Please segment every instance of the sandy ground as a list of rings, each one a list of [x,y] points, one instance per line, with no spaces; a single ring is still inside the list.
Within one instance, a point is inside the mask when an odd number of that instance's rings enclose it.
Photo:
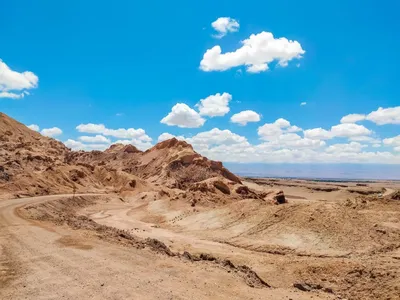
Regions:
[[[252,288],[246,285],[241,278],[211,264],[204,263],[198,264],[176,258],[158,254],[146,249],[129,248],[99,240],[78,230],[25,220],[16,213],[16,208],[27,204],[31,205],[67,197],[67,195],[52,196],[0,201],[0,299],[310,299],[310,294],[299,291],[293,288]],[[334,299],[333,295],[322,293],[312,293],[313,299]]]
[[[358,194],[347,189],[378,190],[385,187],[379,197],[387,196],[398,188],[398,182],[369,183],[368,187],[358,186],[354,183],[325,183],[302,181],[280,181],[273,184],[273,188],[282,188],[288,197],[289,203],[284,205],[267,205],[257,200],[248,199],[220,206],[208,205],[192,207],[184,202],[144,197],[144,193],[118,200],[101,203],[84,209],[79,212],[93,219],[98,223],[123,229],[143,238],[150,237],[159,239],[175,251],[189,251],[193,253],[207,252],[220,257],[226,257],[236,264],[245,264],[250,266],[267,282],[275,288],[287,289],[297,282],[311,282],[333,290],[336,296],[351,299],[400,299],[400,202],[363,201]],[[338,189],[329,192],[314,190],[315,187],[327,187],[341,185]],[[246,182],[251,188],[264,189],[262,185],[256,185],[252,182]]]

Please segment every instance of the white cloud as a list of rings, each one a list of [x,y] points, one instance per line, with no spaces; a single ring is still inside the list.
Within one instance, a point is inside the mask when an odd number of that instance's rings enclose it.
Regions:
[[[281,118],[280,118],[276,120],[274,124],[275,124],[281,128],[286,128],[290,126],[290,122],[285,119]]]
[[[173,135],[169,133],[162,133],[158,138],[158,142],[160,142],[170,139],[175,138],[175,135]]]
[[[362,125],[355,124],[349,123],[344,123],[346,124],[341,124],[334,126],[331,127],[331,133],[336,137],[350,137],[363,136],[370,135],[372,132],[368,129]]]
[[[324,141],[308,139],[307,138],[303,138],[301,139],[292,141],[288,141],[282,144],[286,147],[289,148],[299,149],[303,148],[306,149],[310,149],[319,148],[325,146],[326,144]]]
[[[184,140],[184,137],[182,136],[176,136],[169,133],[162,133],[158,138],[158,142],[161,142],[169,139],[176,138],[179,140]]]
[[[87,124],[81,124],[76,127],[76,128],[79,132],[88,133],[103,133],[106,131],[106,127],[102,124],[97,124],[89,123]]]
[[[352,143],[344,144],[335,144],[328,147],[327,148],[325,151],[329,153],[337,153],[350,152],[354,152],[358,153],[362,151],[362,148],[368,147],[366,146],[368,145],[364,145],[357,142],[350,142]]]
[[[304,135],[306,139],[307,138],[317,140],[327,140],[332,138],[333,137],[331,132],[321,128],[316,128],[312,129],[309,129],[304,131]]]
[[[303,130],[296,126],[290,124],[290,122],[284,119],[280,118],[273,123],[268,123],[258,128],[258,134],[262,140],[268,141],[268,142],[261,144],[263,149],[269,148],[269,150],[286,148],[287,149],[310,149],[319,148],[325,146],[325,142],[318,139],[302,138],[299,134],[293,133]]]
[[[246,70],[247,70],[248,73],[258,73],[263,72],[267,70],[268,70],[268,64],[256,64],[248,66]]]
[[[327,145],[324,140],[315,139],[315,134],[313,135],[314,139],[307,138],[295,133],[288,132],[287,129],[292,127],[288,121],[284,119],[279,119],[273,123],[266,125],[273,125],[273,128],[278,128],[279,135],[273,131],[274,135],[268,135],[268,140],[259,144],[252,144],[244,137],[227,130],[223,130],[216,128],[209,131],[199,133],[191,138],[178,137],[193,145],[194,149],[201,154],[211,159],[227,162],[286,163],[369,163],[400,164],[400,153],[396,154],[385,151],[367,151],[368,146],[361,143],[352,141],[346,144],[339,144]],[[384,140],[386,144],[394,146],[394,151],[400,151],[400,136]],[[159,136],[159,141],[173,137],[173,134],[165,133]],[[377,147],[378,143],[374,143],[371,147]],[[327,131],[330,137],[330,131]]]
[[[242,47],[233,52],[222,53],[222,49],[219,45],[207,50],[200,63],[200,69],[204,71],[223,71],[235,67],[242,66],[246,66],[248,72],[260,72],[268,70],[268,64],[276,60],[280,66],[284,67],[293,59],[300,59],[305,52],[302,48],[299,42],[290,40],[286,38],[274,38],[273,34],[269,32],[262,32],[258,34],[253,34],[247,39],[242,41]]]
[[[97,136],[83,136],[79,137],[79,140],[83,142],[90,143],[97,143],[102,144],[104,143],[109,144],[111,143],[110,139],[109,139],[104,136],[100,135],[95,135]]]
[[[323,141],[305,138],[303,138],[297,134],[293,133],[284,133],[280,135],[273,138],[270,138],[269,142],[265,143],[264,142],[264,146],[273,149],[285,148],[292,149],[310,149],[319,148],[324,146],[327,144]]]
[[[222,130],[215,128],[209,131],[199,133],[191,138],[186,138],[185,140],[193,145],[193,146],[198,145],[220,145],[224,144],[227,145],[245,142],[248,140],[244,137],[231,132],[230,130]]]
[[[297,132],[302,131],[302,128],[301,128],[297,126],[293,125],[294,126],[290,126],[285,130],[288,132]]]
[[[398,107],[384,108],[380,107],[375,111],[372,112],[367,115],[361,114],[350,114],[345,116],[341,119],[341,123],[355,123],[364,120],[368,120],[377,124],[377,125],[396,124],[400,124],[400,106],[396,106]]]
[[[396,106],[398,107],[386,108],[379,107],[378,110],[374,111],[367,115],[366,119],[375,123],[378,125],[393,124],[400,124],[400,106]]]
[[[355,124],[349,123],[346,123],[333,126],[329,131],[324,129],[320,128],[309,129],[304,131],[304,136],[309,139],[326,140],[331,139],[335,137],[341,137],[350,138],[354,140],[358,139],[359,141],[367,139],[364,137],[373,133],[368,129],[362,125]]]
[[[390,138],[386,138],[383,140],[383,144],[384,144],[388,146],[400,146],[400,135]]]
[[[379,143],[375,143],[377,144],[373,144],[372,147],[377,148],[381,147],[381,144]]]
[[[321,146],[309,147],[285,147],[277,148],[269,142],[256,145],[245,144],[223,145],[202,149],[197,149],[201,154],[205,155],[211,159],[228,162],[259,163],[345,163],[372,163],[395,164],[400,164],[400,156],[389,152],[356,152],[350,147],[347,152],[337,151],[325,152]]]
[[[368,136],[352,136],[354,137],[350,137],[349,140],[354,141],[360,142],[375,143],[381,143],[381,141],[379,139]]]
[[[211,95],[204,99],[201,99],[199,103],[195,105],[197,106],[199,110],[200,115],[203,116],[214,117],[219,116],[223,116],[229,112],[230,110],[229,106],[229,102],[232,100],[232,96],[228,93],[223,92],[225,93],[222,94],[218,93],[214,95]]]
[[[39,131],[40,130],[39,126],[35,124],[30,124],[32,125],[27,126],[28,128],[35,131]]]
[[[24,98],[26,93],[22,92],[22,93],[3,92],[0,92],[0,98],[4,98],[19,99]]]
[[[106,128],[104,124],[95,124],[90,123],[86,124],[81,124],[76,127],[77,131],[84,133],[101,134],[105,136],[111,136],[116,138],[127,139],[137,139],[148,142],[153,140],[146,134],[144,130],[140,128],[138,129],[130,128],[126,129],[124,128],[114,129],[110,129]]]
[[[340,123],[355,123],[366,119],[366,116],[362,114],[351,114],[344,116],[340,121]]]
[[[230,120],[231,120],[231,122],[239,124],[243,126],[247,125],[247,123],[252,122],[259,122],[261,118],[259,114],[251,110],[247,110],[243,111],[240,111],[242,112],[233,115]]]
[[[219,33],[213,36],[217,38],[221,38],[223,37],[229,32],[236,32],[238,31],[240,26],[238,22],[234,19],[229,17],[220,17],[215,21],[211,23],[211,26]]]
[[[108,148],[110,146],[107,144],[85,144],[79,141],[74,140],[72,139],[68,139],[68,140],[64,142],[65,146],[72,149],[73,151],[77,151],[82,150],[87,151],[98,150],[102,151]]]
[[[299,127],[295,126],[291,126],[290,122],[285,119],[281,118],[279,118],[273,123],[267,123],[262,126],[261,125],[258,129],[258,134],[262,140],[270,140],[274,139],[282,134],[286,132],[296,132],[301,130]]]
[[[307,105],[307,102],[302,102],[301,101],[300,106],[304,106]]]
[[[200,127],[204,125],[205,121],[197,112],[185,104],[183,103],[177,103],[172,109],[172,111],[165,117],[161,121],[161,123],[166,124],[170,126],[177,126],[183,128],[196,128]]]
[[[308,149],[319,148],[325,146],[325,141],[316,140],[305,138],[303,138],[297,134],[293,133],[284,133],[280,135],[273,138],[270,138],[269,142],[262,144],[266,147],[269,147],[271,149],[278,149],[282,148],[293,149]]]
[[[38,84],[38,78],[33,72],[27,71],[20,73],[16,71],[12,70],[0,59],[0,98],[6,98],[19,99],[30,94],[25,90],[36,88]],[[21,91],[17,93],[16,91]]]
[[[281,135],[283,132],[281,127],[274,123],[267,123],[258,128],[258,135],[259,135],[261,139],[268,140],[277,136]]]
[[[283,134],[278,137],[277,137],[281,142],[288,141],[294,141],[302,139],[300,138],[302,137],[297,134],[293,133],[287,133]]]
[[[48,128],[41,130],[41,134],[48,137],[54,137],[58,136],[62,134],[62,130],[61,129],[57,127],[52,127],[54,128]]]

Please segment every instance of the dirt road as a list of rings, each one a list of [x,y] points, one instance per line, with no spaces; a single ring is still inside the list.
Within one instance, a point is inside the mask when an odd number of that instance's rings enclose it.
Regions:
[[[54,226],[47,228],[23,219],[15,214],[15,209],[21,206],[59,199],[71,194],[0,201],[0,299],[291,299],[309,299],[310,294],[290,289],[263,288],[259,289],[248,287],[241,278],[211,264],[198,264],[157,254],[149,250],[140,250],[112,244],[89,237],[82,232]],[[333,299],[328,295],[313,295],[315,299]]]

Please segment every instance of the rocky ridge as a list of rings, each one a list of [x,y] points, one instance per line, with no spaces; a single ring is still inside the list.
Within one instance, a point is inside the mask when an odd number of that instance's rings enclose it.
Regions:
[[[137,192],[153,190],[178,198],[185,194],[188,202],[197,203],[201,199],[214,202],[224,199],[238,199],[247,198],[268,199],[280,204],[286,200],[280,191],[272,191],[270,195],[258,193],[243,185],[240,178],[225,168],[221,162],[210,160],[197,153],[190,144],[173,138],[159,143],[146,151],[142,152],[132,145],[114,144],[104,151],[73,151],[57,140],[43,136],[4,114],[0,112],[0,189],[3,197],[14,197],[79,192]]]

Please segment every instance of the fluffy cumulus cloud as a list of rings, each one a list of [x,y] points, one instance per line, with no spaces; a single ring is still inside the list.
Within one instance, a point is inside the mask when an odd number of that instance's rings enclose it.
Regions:
[[[373,144],[380,144],[381,142],[381,140],[380,139],[369,136],[354,136],[349,138],[350,141],[363,142]]]
[[[273,123],[267,123],[263,125],[258,128],[258,134],[262,140],[273,140],[277,137],[285,133],[289,132],[294,132],[301,131],[301,128],[294,126],[291,125],[290,122],[285,119],[281,118],[279,118]]]
[[[108,144],[100,143],[101,144],[91,143],[82,143],[81,141],[77,141],[72,139],[67,139],[69,140],[64,141],[64,143],[67,147],[72,149],[74,151],[85,150],[83,151],[102,150],[100,151],[106,150],[109,146]]]
[[[365,126],[351,123],[344,123],[338,125],[332,126],[330,130],[327,130],[320,128],[309,129],[304,131],[304,135],[306,138],[320,140],[327,140],[335,138],[335,137],[350,138],[356,139],[358,137],[364,137],[364,139],[373,132],[366,128]]]
[[[28,128],[35,131],[39,131],[40,129],[40,127],[39,126],[35,124],[30,124],[32,125],[27,126]]]
[[[201,116],[215,117],[219,116],[223,116],[229,112],[230,110],[229,106],[229,102],[232,100],[232,96],[228,93],[222,93],[224,94],[216,93],[218,94],[208,96],[207,98],[203,99],[200,100],[200,101],[196,106],[198,109]]]
[[[297,126],[293,125],[294,126],[290,126],[287,128],[286,129],[287,132],[297,132],[302,131],[302,128],[301,128]]]
[[[170,113],[165,117],[161,121],[161,123],[171,126],[177,126],[183,128],[197,128],[203,126],[205,122],[205,119],[201,117],[199,113],[194,110],[187,105],[183,103],[177,103],[172,109]]]
[[[229,130],[222,130],[215,128],[209,131],[199,133],[191,138],[188,138],[185,140],[194,145],[223,145],[221,144],[230,145],[245,142],[248,140],[246,138],[237,134],[233,133]]]
[[[81,124],[76,127],[77,130],[82,133],[100,134],[105,136],[109,136],[122,139],[136,139],[141,140],[147,142],[151,142],[152,140],[146,133],[143,129],[139,128],[139,129],[130,128],[124,129],[126,128],[112,129],[106,128],[105,124],[97,124],[89,123],[87,124]]]
[[[340,123],[355,123],[360,121],[365,120],[366,116],[362,114],[351,114],[344,116],[340,121]]]
[[[25,97],[25,95],[29,95],[29,92],[25,91],[19,93],[9,92],[0,92],[0,98],[7,98],[16,99],[20,99]]]
[[[182,136],[176,136],[169,133],[162,133],[158,138],[158,142],[161,142],[169,139],[176,138],[179,140],[184,140],[184,137]]]
[[[18,99],[22,98],[26,95],[30,95],[27,90],[32,89],[37,87],[39,79],[34,73],[29,71],[25,71],[21,73],[10,69],[7,64],[0,59],[0,98],[7,98]]]
[[[244,137],[227,144],[211,144],[204,141],[198,144],[194,143],[194,149],[200,153],[212,159],[228,162],[239,162],[248,163],[257,162],[274,163],[278,162],[309,163],[337,163],[341,162],[358,163],[400,163],[400,156],[389,152],[375,151],[365,151],[366,146],[362,144],[354,142],[347,144],[335,144],[328,147],[324,141],[310,140],[312,139],[302,138],[296,134],[285,134],[273,141],[269,141],[254,145],[249,143]]]
[[[90,143],[110,144],[111,142],[112,141],[104,136],[100,135],[96,135],[94,136],[83,136],[79,137],[79,140],[83,142]]]
[[[327,140],[332,138],[332,136],[331,132],[321,128],[315,128],[313,129],[309,129],[304,131],[304,135],[306,138],[318,140]]]
[[[219,160],[227,162],[242,162],[246,163],[257,162],[274,163],[278,162],[307,163],[371,163],[400,164],[400,136],[385,139],[381,141],[373,132],[364,126],[353,123],[344,123],[333,126],[329,129],[318,128],[303,130],[299,127],[291,124],[288,120],[281,118],[272,123],[266,123],[258,128],[258,133],[261,143],[252,143],[244,136],[239,135],[229,130],[223,130],[216,128],[209,131],[201,132],[190,138],[178,137],[193,145],[194,149],[203,155],[215,160]],[[160,141],[174,136],[171,134],[165,133],[159,136]],[[383,146],[392,147],[392,151],[379,151]],[[339,139],[348,139],[347,143],[340,143],[335,140]]]
[[[344,123],[346,124],[341,124],[334,126],[331,127],[331,133],[332,133],[334,137],[347,137],[366,136],[371,134],[372,132],[364,126],[362,125],[355,124],[349,123]]]
[[[383,144],[387,146],[391,146],[393,147],[395,151],[399,151],[400,147],[400,135],[390,138],[383,139]]]
[[[233,115],[230,120],[231,120],[232,123],[236,123],[243,126],[247,125],[247,123],[252,122],[259,122],[261,118],[261,116],[257,113],[251,110],[245,110]]]
[[[366,115],[364,114],[350,114],[345,116],[341,119],[341,123],[355,123],[363,120],[367,120],[376,123],[377,125],[396,124],[400,124],[400,106],[389,108],[383,108],[381,107],[374,111]]]
[[[237,50],[232,52],[222,53],[222,49],[219,45],[207,50],[200,63],[200,69],[204,71],[222,71],[241,66],[246,66],[249,73],[258,73],[268,70],[269,64],[276,60],[280,66],[284,67],[288,65],[288,62],[294,59],[300,59],[305,52],[298,41],[289,40],[284,37],[278,38],[274,38],[273,34],[269,32],[262,32],[258,34],[252,34],[249,38],[242,41],[242,46]]]
[[[325,151],[329,153],[340,153],[338,154],[345,152],[353,152],[357,153],[361,152],[363,148],[367,147],[367,145],[364,145],[357,142],[350,142],[352,143],[344,144],[334,144],[327,147]]]
[[[258,127],[258,134],[261,140],[267,141],[258,146],[259,151],[261,149],[265,152],[268,148],[270,152],[281,151],[285,150],[290,151],[294,149],[314,149],[319,148],[325,146],[325,142],[319,139],[312,139],[305,137],[303,137],[296,133],[294,133],[303,130],[297,126],[293,125],[286,119],[281,118],[272,123],[267,123],[262,126]]]
[[[379,151],[364,151],[358,152],[359,146],[352,145],[342,146],[335,145],[327,151],[324,142],[318,142],[323,144],[312,147],[307,143],[313,143],[318,144],[314,139],[313,142],[297,140],[297,146],[295,141],[291,141],[292,145],[275,145],[271,142],[267,142],[256,145],[252,145],[248,143],[235,144],[231,145],[219,145],[215,147],[209,147],[201,149],[195,149],[212,159],[228,162],[258,163],[262,162],[267,163],[341,163],[345,162],[350,163],[382,163],[391,164],[395,163],[400,164],[400,156],[389,152]]]
[[[374,111],[367,115],[366,119],[375,123],[378,125],[395,124],[400,124],[400,106],[396,106],[398,107],[388,108],[383,108],[381,107],[377,109],[379,110]]]
[[[240,26],[238,22],[234,19],[229,17],[221,17],[211,23],[211,25],[218,33],[213,36],[216,38],[221,38],[225,36],[228,32],[236,32],[238,31]]]
[[[62,130],[60,128],[56,127],[51,127],[53,128],[48,128],[41,130],[41,134],[48,137],[54,137],[58,136],[62,134]]]

